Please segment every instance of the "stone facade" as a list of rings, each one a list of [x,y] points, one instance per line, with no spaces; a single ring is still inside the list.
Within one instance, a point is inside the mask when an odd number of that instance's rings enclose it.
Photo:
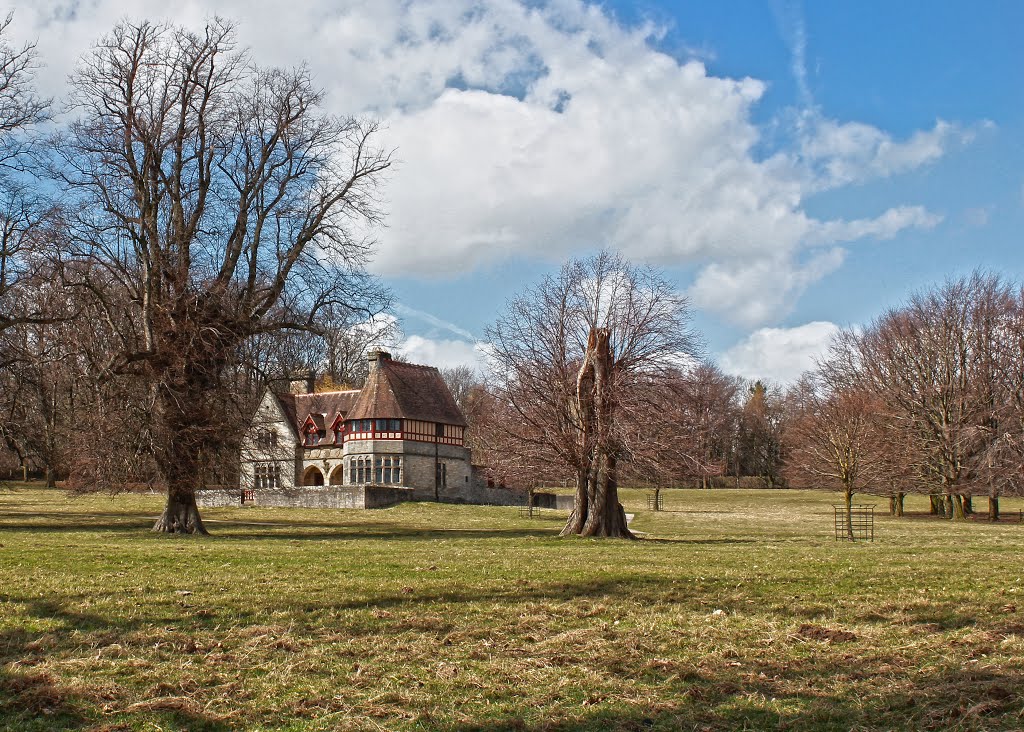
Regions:
[[[393,361],[387,353],[370,354],[370,377],[361,391],[265,395],[243,441],[240,487],[231,503],[238,503],[245,490],[255,504],[318,507],[370,508],[385,504],[351,495],[377,495],[371,489],[389,490],[404,499],[497,505],[525,505],[527,496],[516,491],[487,487],[486,480],[472,467],[470,450],[462,444],[466,422],[436,369]]]

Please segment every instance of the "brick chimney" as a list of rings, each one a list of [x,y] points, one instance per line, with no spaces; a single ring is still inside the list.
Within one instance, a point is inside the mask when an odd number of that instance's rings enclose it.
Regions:
[[[389,352],[381,350],[375,350],[368,352],[367,356],[369,369],[371,373],[377,370],[380,365],[385,362],[391,360],[391,355]]]
[[[302,372],[298,372],[290,376],[288,392],[292,394],[308,394],[314,392],[315,384],[315,374],[313,370]]]

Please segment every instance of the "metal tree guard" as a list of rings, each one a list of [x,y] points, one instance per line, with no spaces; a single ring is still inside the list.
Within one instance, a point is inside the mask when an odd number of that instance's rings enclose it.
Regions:
[[[855,504],[851,506],[848,526],[847,519],[847,509],[845,504],[833,504],[834,512],[835,541],[846,541],[850,540],[859,541],[874,541],[874,504]]]

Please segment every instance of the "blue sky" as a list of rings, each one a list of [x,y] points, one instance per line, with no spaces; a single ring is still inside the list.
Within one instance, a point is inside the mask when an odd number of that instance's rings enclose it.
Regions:
[[[658,265],[690,296],[711,357],[741,376],[789,380],[812,362],[837,327],[864,323],[917,288],[981,267],[1024,278],[1024,92],[1024,2],[611,2],[491,0],[312,0],[294,3],[285,17],[271,0],[211,0],[177,6],[171,20],[196,25],[211,11],[239,20],[241,38],[264,63],[291,64],[307,59],[336,111],[377,115],[401,161],[385,188],[389,217],[374,268],[396,294],[409,358],[444,366],[479,358],[479,338],[507,300],[568,258],[611,245],[635,261]],[[15,32],[39,40],[43,86],[57,95],[75,58],[122,16],[163,18],[169,10],[156,0],[39,1],[15,3]]]

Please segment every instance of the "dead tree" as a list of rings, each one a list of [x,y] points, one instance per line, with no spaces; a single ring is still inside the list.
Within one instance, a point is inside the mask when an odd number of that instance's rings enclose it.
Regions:
[[[689,306],[656,271],[634,267],[615,254],[603,252],[591,259],[567,263],[559,273],[510,303],[506,312],[489,331],[495,397],[510,410],[512,417],[501,424],[509,446],[545,474],[575,475],[576,503],[562,534],[630,537],[617,495],[618,465],[625,458],[640,459],[651,446],[630,436],[636,434],[636,417],[645,413],[643,391],[666,377],[696,350],[696,339],[689,327]]]

